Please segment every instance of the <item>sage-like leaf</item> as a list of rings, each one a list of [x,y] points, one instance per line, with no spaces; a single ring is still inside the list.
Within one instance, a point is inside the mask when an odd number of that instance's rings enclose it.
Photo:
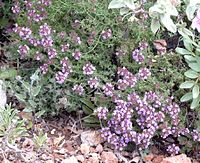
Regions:
[[[180,88],[184,88],[188,89],[193,87],[195,83],[194,81],[186,81],[180,85]]]
[[[200,64],[196,63],[189,63],[189,67],[193,70],[197,72],[200,72]]]
[[[196,73],[198,72],[191,70],[189,70],[185,72],[184,75],[189,78],[194,79],[199,77],[199,73]]]
[[[194,99],[198,97],[199,95],[199,86],[197,85],[195,85],[192,90],[193,97]]]
[[[191,54],[191,52],[183,48],[181,48],[177,47],[175,50],[176,52],[183,55],[187,54]]]
[[[191,100],[193,97],[191,92],[190,92],[188,93],[187,93],[181,97],[180,101],[183,102],[185,102]]]

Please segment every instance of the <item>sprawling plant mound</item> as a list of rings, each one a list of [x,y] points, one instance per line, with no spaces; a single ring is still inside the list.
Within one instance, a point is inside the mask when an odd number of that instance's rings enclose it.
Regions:
[[[63,0],[49,1],[39,0],[33,1],[29,0],[22,2],[17,0],[11,9],[16,18],[16,23],[12,30],[13,46],[9,48],[10,54],[6,54],[8,59],[17,61],[18,76],[16,81],[12,81],[9,86],[13,90],[12,92],[22,104],[24,111],[31,111],[55,115],[62,111],[74,111],[83,110],[85,115],[89,115],[83,119],[88,124],[101,126],[102,136],[117,149],[122,149],[133,141],[140,149],[146,149],[153,142],[154,138],[159,138],[161,144],[168,146],[166,150],[172,154],[176,154],[180,152],[180,147],[191,147],[184,150],[190,150],[192,145],[195,145],[195,141],[199,141],[200,136],[196,128],[196,123],[190,124],[185,121],[184,116],[188,112],[187,105],[179,107],[178,102],[184,91],[178,89],[179,84],[183,82],[184,78],[183,72],[185,71],[186,67],[183,62],[181,56],[172,52],[173,50],[162,40],[153,40],[166,37],[166,33],[160,32],[155,36],[151,31],[151,28],[155,34],[159,29],[161,24],[165,25],[168,30],[175,33],[177,29],[172,21],[168,9],[163,20],[161,14],[153,11],[162,6],[164,2],[157,2],[154,7],[150,9],[150,15],[156,24],[153,24],[148,17],[147,9],[151,3],[138,2],[137,5],[129,1],[125,2],[113,0],[110,5],[104,0],[100,3],[95,0],[88,2]],[[121,8],[121,14],[126,16],[118,16],[118,12],[108,10],[108,8]],[[130,14],[130,21],[137,20],[134,23],[123,21]],[[174,5],[169,1],[173,11],[176,12]],[[167,25],[165,19],[169,18],[171,24]],[[166,138],[174,138],[169,143]],[[200,95],[195,92],[195,97]],[[151,46],[154,44],[157,50]],[[191,140],[189,144],[185,140]],[[170,40],[169,34],[166,39]]]

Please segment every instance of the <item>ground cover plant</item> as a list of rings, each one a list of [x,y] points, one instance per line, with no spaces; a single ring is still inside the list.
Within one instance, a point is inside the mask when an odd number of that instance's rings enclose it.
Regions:
[[[4,80],[10,99],[14,99],[16,107],[37,117],[55,116],[62,112],[75,113],[81,114],[81,118],[87,126],[98,126],[103,138],[117,150],[123,150],[133,144],[142,152],[154,144],[160,147],[171,155],[182,153],[192,154],[199,150],[200,133],[199,116],[200,112],[199,105],[200,98],[199,87],[200,58],[199,53],[199,34],[200,4],[194,0],[186,1],[158,0],[157,2],[151,1],[114,0],[110,1],[104,0],[75,1],[69,0],[28,0],[26,1],[14,1],[11,8],[15,22],[11,30],[7,30],[9,34],[10,46],[4,46],[5,56],[8,61],[12,63],[10,66],[6,65],[1,66],[0,78]],[[47,136],[42,134],[41,142],[35,137],[38,148],[44,144]],[[185,89],[191,90],[186,93]],[[186,101],[192,100],[191,104]]]

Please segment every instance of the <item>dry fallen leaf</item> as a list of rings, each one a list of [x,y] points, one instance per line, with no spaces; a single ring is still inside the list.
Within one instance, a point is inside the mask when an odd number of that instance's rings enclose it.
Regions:
[[[157,53],[162,55],[166,53],[167,42],[163,39],[161,40],[155,40],[153,41],[153,45],[154,45],[157,51]]]

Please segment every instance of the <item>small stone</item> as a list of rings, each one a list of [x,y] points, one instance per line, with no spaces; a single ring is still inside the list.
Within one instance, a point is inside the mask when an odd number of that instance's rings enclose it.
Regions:
[[[67,153],[71,155],[74,155],[75,154],[75,150],[71,144],[68,144],[65,148]]]
[[[118,163],[118,159],[114,153],[112,152],[102,152],[101,156],[101,160],[106,163]]]
[[[164,158],[162,162],[160,163],[191,163],[191,159],[184,154],[179,155],[170,157],[168,157]]]
[[[78,161],[75,156],[72,156],[68,158],[61,161],[63,162],[60,163],[78,163]]]
[[[96,146],[101,143],[103,142],[103,140],[100,134],[100,132],[96,131],[89,131],[91,130],[83,132],[81,134],[81,139],[82,143],[88,144],[90,146]]]
[[[90,148],[90,153],[92,153],[96,152],[95,148],[91,147]]]
[[[99,163],[99,159],[96,157],[90,157],[89,159],[89,163]]]
[[[150,155],[146,155],[144,158],[144,160],[145,162],[152,161],[155,156],[152,154],[148,154]]]
[[[158,155],[160,156],[155,156],[152,161],[154,163],[161,163],[163,160],[164,156],[162,155]]]
[[[52,160],[49,160],[45,161],[45,163],[54,163],[54,161]]]
[[[77,158],[76,159],[81,162],[84,162],[85,159],[83,155],[79,155],[75,157]]]
[[[101,153],[103,150],[103,146],[100,144],[98,144],[96,148],[96,152]]]
[[[81,148],[80,149],[82,154],[86,155],[90,153],[90,146],[86,144],[81,144]]]

